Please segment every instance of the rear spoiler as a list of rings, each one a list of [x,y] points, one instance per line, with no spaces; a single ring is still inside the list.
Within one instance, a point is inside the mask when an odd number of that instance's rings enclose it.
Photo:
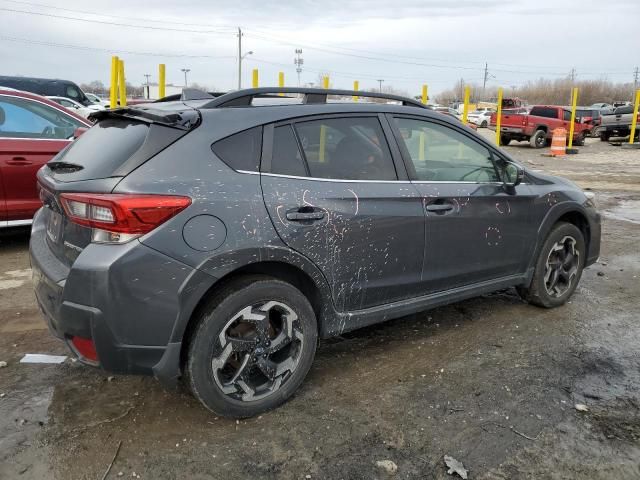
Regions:
[[[168,113],[162,110],[138,106],[134,108],[125,107],[114,109],[107,109],[93,112],[89,115],[89,119],[97,122],[109,118],[126,118],[143,122],[163,125],[184,130],[189,130],[195,127],[200,121],[200,116],[197,110],[189,109]]]

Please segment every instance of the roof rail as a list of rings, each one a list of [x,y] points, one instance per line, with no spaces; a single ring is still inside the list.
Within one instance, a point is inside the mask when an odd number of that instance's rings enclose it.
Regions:
[[[377,98],[401,102],[404,106],[412,106],[422,108],[427,108],[424,104],[416,100],[397,95],[372,92],[349,90],[294,87],[264,87],[239,90],[222,95],[200,107],[205,109],[227,107],[250,106],[254,97],[270,97],[279,94],[295,93],[303,95],[303,104],[318,104],[327,103],[327,97],[330,95],[343,96],[354,96],[372,98]]]

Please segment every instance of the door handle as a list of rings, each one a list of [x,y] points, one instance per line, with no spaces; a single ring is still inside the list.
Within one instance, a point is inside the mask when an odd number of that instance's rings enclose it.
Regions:
[[[454,207],[453,204],[448,203],[436,204],[432,204],[434,203],[426,205],[426,211],[442,213],[453,210]]]
[[[24,157],[14,157],[7,161],[8,166],[9,165],[16,166],[26,165],[30,165],[33,163]]]
[[[314,221],[321,220],[325,217],[325,213],[323,210],[317,209],[310,207],[300,207],[300,208],[289,211],[286,214],[286,218],[291,221]]]

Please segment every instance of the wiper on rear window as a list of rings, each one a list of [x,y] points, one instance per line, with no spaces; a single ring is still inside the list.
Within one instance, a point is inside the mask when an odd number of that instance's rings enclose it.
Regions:
[[[84,167],[80,165],[66,162],[62,161],[52,161],[46,164],[49,169],[56,172],[61,173],[71,173],[79,171],[83,169]]]

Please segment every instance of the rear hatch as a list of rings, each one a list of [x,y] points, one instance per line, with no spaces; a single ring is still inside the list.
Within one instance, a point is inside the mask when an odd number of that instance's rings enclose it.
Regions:
[[[155,105],[94,112],[97,123],[57,155],[38,172],[38,184],[43,205],[42,219],[46,226],[46,241],[54,256],[69,268],[81,252],[92,240],[92,228],[72,221],[66,213],[61,195],[77,195],[110,194],[121,179],[198,126],[201,118],[198,111],[177,102],[173,106],[165,103],[159,110]]]

